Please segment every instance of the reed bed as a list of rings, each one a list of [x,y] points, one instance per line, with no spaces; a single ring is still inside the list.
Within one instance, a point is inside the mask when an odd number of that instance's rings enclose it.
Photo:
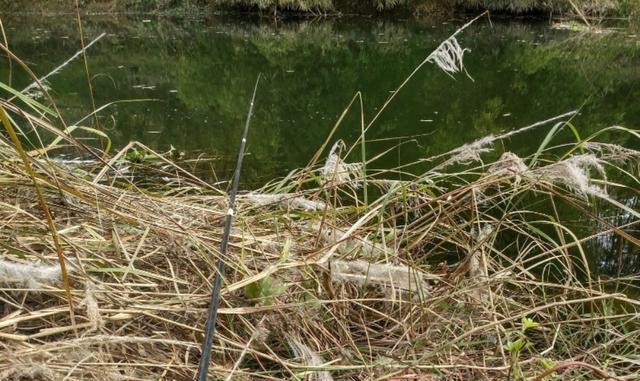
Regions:
[[[503,135],[487,137],[441,155],[392,169],[374,169],[375,158],[366,158],[365,123],[361,137],[352,147],[329,136],[308,166],[238,197],[229,250],[210,373],[211,380],[588,380],[601,379],[634,380],[640,378],[638,273],[600,276],[594,245],[619,242],[619,255],[637,266],[638,246],[638,150],[597,141],[616,134],[638,141],[638,131],[613,126],[573,143],[552,144],[560,129],[570,129],[572,112]],[[87,159],[76,163],[56,159],[54,146],[29,152],[4,133],[0,141],[0,379],[15,380],[190,380],[195,376],[227,204],[225,184],[209,185],[157,152],[152,160],[132,160],[134,149],[152,152],[138,142],[113,155],[84,145],[52,125],[44,111],[20,97],[0,104],[12,119],[2,118],[7,131],[26,127],[57,134],[67,149]],[[536,153],[523,159],[510,152],[495,156],[494,146],[533,128],[549,128],[549,133]],[[455,34],[421,64],[436,61],[449,62],[449,75],[464,71]],[[589,224],[589,229],[576,230],[569,220]],[[432,168],[417,174],[412,167],[427,164]],[[359,149],[364,160],[348,162]],[[63,255],[66,272],[58,263]]]
[[[638,151],[590,142],[588,152],[550,163],[505,154],[494,163],[449,173],[431,171],[406,181],[388,179],[389,173],[373,173],[365,176],[371,202],[364,204],[361,187],[365,179],[355,163],[345,164],[336,151],[326,160],[330,167],[319,165],[294,172],[287,178],[240,196],[230,250],[211,373],[212,379],[446,379],[532,379],[554,367],[567,366],[562,374],[551,373],[546,379],[593,379],[599,375],[579,365],[582,361],[609,375],[629,380],[638,378],[639,302],[628,294],[639,281],[633,276],[618,280],[593,278],[586,242],[618,234],[637,249],[637,209],[621,210],[635,216],[622,227],[597,214],[589,204],[594,201],[620,203],[604,190],[605,180],[588,178],[589,168],[626,160],[637,171]],[[13,145],[4,138],[0,146],[1,298],[2,303],[0,375],[2,379],[193,379],[226,206],[225,190],[206,186],[181,172],[173,162],[144,163],[146,171],[156,170],[161,181],[142,188],[119,166],[65,164],[30,155],[34,175],[53,217],[70,276],[73,321],[62,285],[56,250],[29,174]],[[584,218],[601,219],[601,229],[583,238],[530,205],[537,202],[568,204]]]

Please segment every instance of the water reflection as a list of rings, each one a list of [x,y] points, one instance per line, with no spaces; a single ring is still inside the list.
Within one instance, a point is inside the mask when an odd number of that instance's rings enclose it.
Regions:
[[[622,235],[611,232],[611,233],[601,236],[589,243],[588,250],[596,267],[604,274],[619,276],[623,276],[633,274],[640,274],[640,247],[636,244],[632,243],[630,239],[626,238]],[[611,229],[612,226],[620,227],[624,235],[637,238],[640,237],[640,228],[636,217],[629,212],[618,209],[604,207],[599,212],[600,219],[604,222],[601,227],[604,230]],[[625,198],[625,205],[630,209],[636,211],[640,210],[640,198],[637,196]]]
[[[171,146],[190,152],[203,152],[216,156],[215,170],[227,174],[236,149],[253,81],[259,71],[266,76],[258,96],[245,181],[256,184],[305,164],[356,91],[363,91],[366,117],[371,117],[387,96],[418,62],[460,23],[396,22],[347,19],[276,24],[223,19],[193,20],[102,18],[86,19],[87,40],[104,31],[109,35],[89,51],[94,92],[98,105],[121,99],[154,98],[154,102],[114,105],[100,114],[100,126],[109,131],[118,147],[135,138],[163,151]],[[475,82],[461,75],[455,80],[428,66],[405,89],[372,130],[368,139],[424,135],[416,138],[417,144],[407,145],[375,164],[386,168],[447,150],[485,135],[522,126],[585,105],[575,124],[585,134],[611,124],[640,126],[640,105],[631,101],[640,95],[640,48],[621,33],[604,36],[581,36],[565,31],[554,31],[542,22],[479,24],[467,30],[459,41],[473,51],[466,56],[466,66]],[[43,75],[78,50],[74,21],[63,17],[5,20],[12,48],[29,62],[36,72]],[[90,106],[82,63],[78,60],[50,80],[55,96],[69,121],[77,120]],[[541,130],[512,140],[508,149],[524,154],[531,152],[547,131]],[[359,117],[354,109],[339,131],[339,137],[351,140],[359,134]],[[372,142],[369,152],[374,155],[399,141]],[[25,78],[13,73],[14,85],[27,83]],[[0,78],[8,78],[6,65],[2,66]]]

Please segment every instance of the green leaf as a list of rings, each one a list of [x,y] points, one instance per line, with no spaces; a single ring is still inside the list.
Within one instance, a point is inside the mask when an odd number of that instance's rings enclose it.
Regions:
[[[540,325],[533,320],[533,319],[523,316],[521,320],[523,332],[527,330],[528,329],[535,328],[539,326]]]
[[[520,351],[524,346],[526,342],[523,338],[519,338],[519,339],[513,342],[512,341],[508,341],[504,348],[511,353],[516,353]]]
[[[146,152],[142,149],[139,149],[135,147],[130,150],[129,150],[125,156],[125,159],[130,162],[135,163],[142,163],[145,159],[147,156]]]
[[[581,144],[577,145],[581,151],[583,151],[581,143],[582,141],[578,132],[574,125],[567,121],[568,122],[563,121],[558,123],[550,130],[541,144],[534,155],[529,164],[530,167],[533,167],[538,160],[539,157],[547,147],[551,141],[562,128],[565,127],[569,128],[576,138],[576,141]]]
[[[285,288],[282,284],[270,276],[266,276],[244,287],[244,293],[246,298],[254,301],[262,305],[271,305],[276,298],[284,292]]]
[[[556,361],[550,359],[544,358],[540,358],[539,361],[543,368],[546,369],[550,369],[554,367],[557,363]]]
[[[43,105],[35,100],[24,94],[8,86],[2,82],[0,82],[0,88],[10,93],[25,103],[29,107],[38,113],[45,113],[50,115],[54,117],[58,116],[53,110]]]
[[[291,242],[291,238],[287,238],[283,246],[281,253],[281,255],[278,261],[279,263],[283,263],[287,261],[290,255]]]

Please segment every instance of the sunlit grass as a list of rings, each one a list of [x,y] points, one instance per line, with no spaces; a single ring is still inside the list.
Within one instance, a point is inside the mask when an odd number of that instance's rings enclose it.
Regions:
[[[237,198],[236,222],[225,261],[228,265],[210,375],[212,379],[467,380],[481,379],[584,380],[614,376],[629,380],[640,378],[638,274],[632,270],[603,276],[591,248],[617,241],[616,256],[638,256],[639,151],[605,142],[604,135],[640,136],[636,130],[612,126],[593,136],[580,137],[579,127],[568,124],[575,111],[511,132],[485,138],[420,162],[432,165],[426,172],[409,172],[417,163],[402,163],[402,168],[375,169],[376,158],[368,149],[362,106],[359,139],[351,144],[333,140],[342,117],[309,165]],[[4,125],[45,131],[58,136],[27,153],[18,140],[0,134],[0,338],[0,379],[194,379],[226,207],[225,184],[209,185],[164,156],[136,141],[112,154],[80,144],[62,122],[45,114],[44,105],[19,97],[14,101],[0,100],[0,105],[10,113]],[[520,157],[507,151],[494,161],[488,158],[498,142],[508,146],[509,137],[536,128],[549,128],[548,134],[531,157]],[[61,143],[88,158],[81,164],[57,162],[54,158]],[[68,301],[57,272],[51,270],[62,251],[70,279]],[[556,132],[565,127],[573,131],[574,143],[555,143]],[[360,147],[359,162],[346,154]],[[575,222],[588,223],[590,229],[575,229]],[[398,180],[398,172],[406,170],[406,180]],[[76,321],[69,319],[68,308],[73,308]],[[41,212],[46,204],[52,219]]]

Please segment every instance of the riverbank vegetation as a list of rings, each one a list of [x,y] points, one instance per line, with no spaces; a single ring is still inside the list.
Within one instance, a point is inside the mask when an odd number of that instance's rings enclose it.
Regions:
[[[640,197],[638,131],[615,125],[586,134],[573,123],[573,110],[518,129],[489,134],[444,153],[389,168],[377,168],[379,158],[395,151],[371,155],[368,138],[378,119],[404,87],[404,82],[387,96],[377,115],[366,121],[359,105],[363,98],[358,92],[307,166],[239,196],[229,252],[210,378],[229,380],[469,380],[473,379],[550,380],[637,379],[640,333],[638,210]],[[194,377],[227,204],[226,182],[208,183],[184,169],[182,163],[135,142],[114,153],[108,152],[110,138],[100,130],[65,122],[47,88],[38,85],[44,96],[40,101],[5,84],[0,102],[0,332],[0,379],[166,379],[189,380]],[[440,69],[453,76],[464,76],[462,45],[452,36],[421,61],[416,71]],[[542,128],[545,132],[530,156],[519,157],[508,150],[510,140]],[[356,138],[347,142],[335,137],[347,115],[357,115]],[[104,143],[101,147],[87,146],[81,137],[96,136]]]
[[[588,17],[600,18],[609,16],[630,17],[639,13],[640,5],[636,0],[555,0],[548,1],[536,0],[371,0],[364,1],[344,0],[116,0],[107,1],[101,0],[86,0],[77,2],[85,12],[144,12],[189,14],[219,10],[259,11],[274,14],[279,11],[299,12],[310,15],[345,14],[411,14],[427,16],[440,15],[449,15],[456,12],[478,11],[483,9],[511,15],[540,14],[556,16],[563,15],[584,19]],[[41,12],[74,12],[73,2],[58,0],[41,1],[5,0],[0,2],[4,11]]]

